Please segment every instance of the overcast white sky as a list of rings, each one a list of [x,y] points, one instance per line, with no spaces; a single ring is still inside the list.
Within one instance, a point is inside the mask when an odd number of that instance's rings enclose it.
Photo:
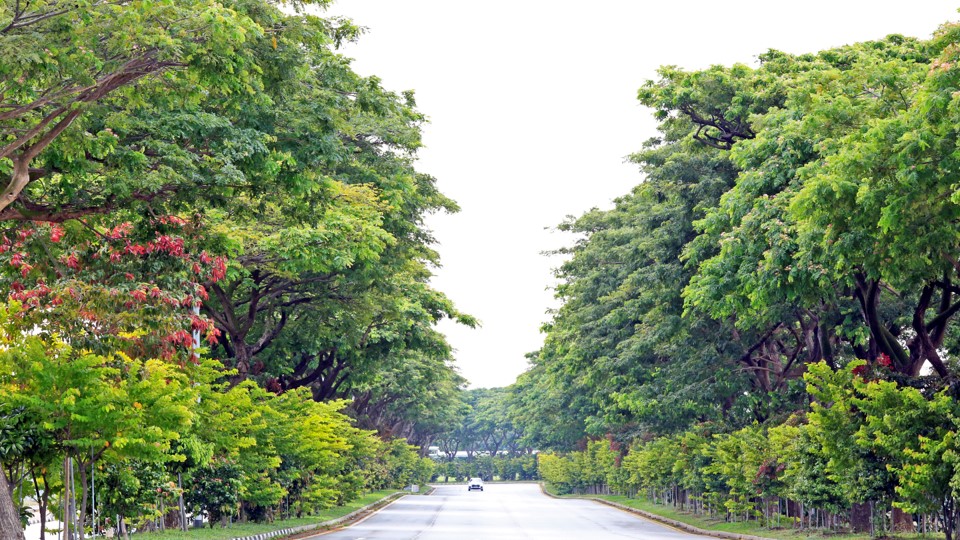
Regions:
[[[557,261],[540,254],[569,243],[571,239],[551,230],[568,215],[579,215],[593,207],[607,208],[642,179],[635,168],[623,159],[656,133],[650,113],[636,102],[636,91],[663,64],[693,69],[738,62],[755,64],[756,56],[772,48],[794,53],[808,52],[896,33],[927,38],[942,22],[957,20],[960,3],[945,0],[877,1],[848,0],[764,1],[729,0],[645,1],[490,0],[479,2],[448,0],[338,0],[327,14],[347,16],[370,30],[358,43],[345,48],[359,74],[379,76],[391,90],[415,89],[419,109],[429,116],[417,169],[437,177],[440,190],[460,203],[461,213],[434,217],[428,222],[437,237],[443,264],[432,283],[484,324],[476,330],[441,324],[456,352],[457,365],[472,387],[508,386],[527,366],[525,355],[543,344],[539,326],[548,319],[547,309],[557,305],[549,288]]]

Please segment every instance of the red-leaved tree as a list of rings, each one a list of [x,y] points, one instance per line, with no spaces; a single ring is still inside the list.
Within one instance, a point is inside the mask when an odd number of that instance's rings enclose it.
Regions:
[[[43,332],[57,335],[75,347],[102,353],[121,351],[131,356],[184,361],[193,357],[195,332],[210,343],[215,343],[219,333],[211,321],[196,310],[207,297],[205,285],[224,278],[226,265],[223,257],[210,255],[204,248],[199,219],[189,221],[176,216],[164,216],[150,219],[123,221],[111,224],[77,221],[60,224],[29,222],[15,224],[0,232],[0,289],[8,291],[8,302],[21,304],[17,325],[6,332]]]

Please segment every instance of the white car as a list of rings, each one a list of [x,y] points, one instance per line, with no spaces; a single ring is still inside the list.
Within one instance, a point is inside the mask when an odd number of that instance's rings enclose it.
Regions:
[[[468,483],[468,491],[473,491],[471,490],[477,489],[483,491],[484,488],[482,479],[476,477],[470,479]]]

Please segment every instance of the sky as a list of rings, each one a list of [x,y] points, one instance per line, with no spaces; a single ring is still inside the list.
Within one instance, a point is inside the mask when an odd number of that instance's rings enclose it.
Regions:
[[[338,0],[326,13],[349,17],[368,31],[360,40],[343,48],[360,75],[377,75],[388,90],[415,90],[418,108],[431,119],[423,130],[424,147],[418,154],[417,169],[434,176],[441,191],[459,203],[460,213],[431,216],[427,223],[437,239],[442,263],[431,283],[454,300],[458,309],[479,318],[483,326],[474,330],[445,321],[439,327],[454,348],[457,367],[472,388],[506,386],[528,367],[525,355],[540,348],[544,339],[539,330],[559,304],[553,295],[553,271],[563,259],[543,254],[571,244],[574,238],[554,229],[569,216],[578,216],[593,208],[611,208],[614,200],[642,181],[642,175],[624,159],[657,133],[650,111],[637,103],[636,92],[663,64],[693,69],[737,63],[756,65],[756,56],[772,48],[799,54],[896,34],[928,38],[943,22],[959,20],[960,1],[938,0],[727,1],[687,0],[661,1],[629,0],[488,0],[480,3],[448,0]]]

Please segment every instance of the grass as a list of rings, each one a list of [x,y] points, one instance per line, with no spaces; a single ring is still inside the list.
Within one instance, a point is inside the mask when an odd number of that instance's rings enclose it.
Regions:
[[[397,492],[396,490],[382,490],[367,494],[348,504],[324,510],[314,516],[276,521],[272,523],[235,523],[223,529],[216,525],[212,529],[207,526],[201,529],[191,529],[186,532],[175,530],[170,530],[162,532],[148,532],[131,535],[131,540],[225,540],[305,525],[317,524],[344,516],[363,507],[374,503],[387,496]]]
[[[771,529],[760,526],[755,522],[750,521],[730,522],[681,510],[672,506],[656,504],[643,499],[632,499],[625,496],[610,496],[596,497],[641,510],[703,529],[756,536],[781,540],[801,540],[807,538],[816,539],[825,538],[819,531],[784,529]],[[839,540],[868,540],[870,535],[854,534],[831,534],[829,538]]]
[[[798,530],[789,528],[773,529],[760,526],[757,522],[730,522],[681,510],[672,506],[655,504],[644,499],[632,498],[620,495],[599,495],[593,496],[565,495],[561,498],[587,498],[602,499],[647,512],[651,514],[681,522],[701,529],[762,537],[778,540],[822,540],[826,538],[833,540],[871,540],[870,534],[837,533],[810,529]],[[941,535],[899,534],[892,537],[900,540],[939,539]]]

